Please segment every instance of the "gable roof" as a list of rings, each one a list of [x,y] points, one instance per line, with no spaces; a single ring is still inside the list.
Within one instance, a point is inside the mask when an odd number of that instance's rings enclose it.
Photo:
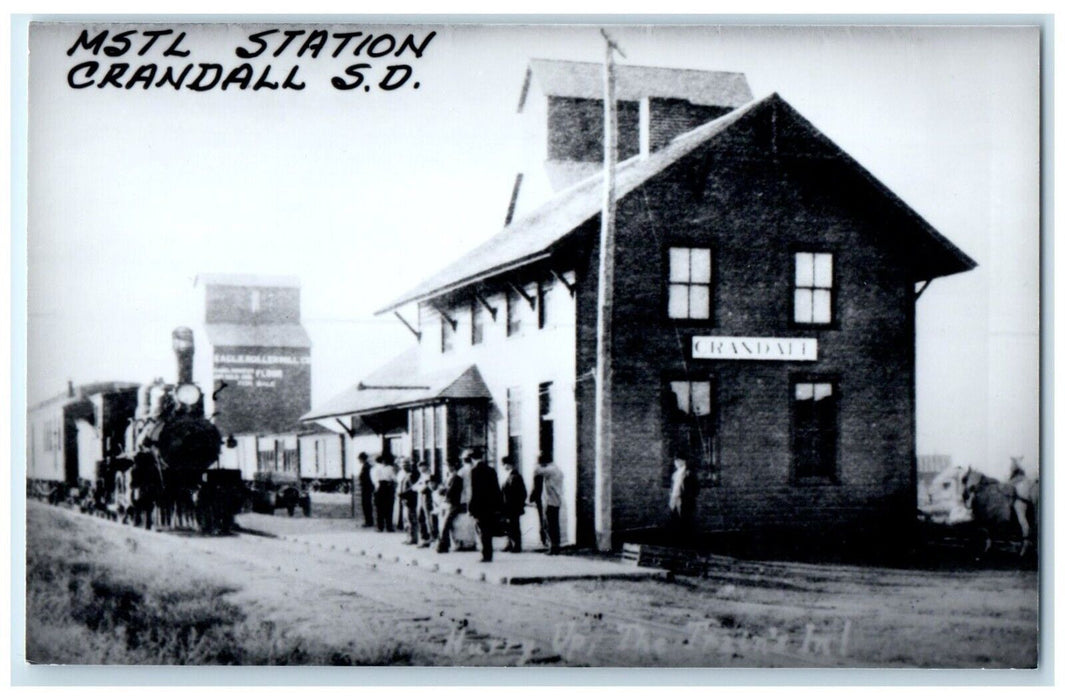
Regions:
[[[917,279],[929,279],[972,269],[977,264],[937,231],[888,188],[805,119],[777,94],[758,99],[675,138],[663,148],[645,157],[636,156],[618,164],[615,175],[615,188],[618,201],[698,148],[711,143],[737,125],[769,109],[775,110],[774,125],[788,122],[789,131],[782,131],[777,150],[782,155],[786,154],[788,141],[800,133],[816,142],[820,152],[812,153],[801,143],[794,155],[836,159],[855,172],[914,225],[921,237],[919,241],[925,252],[934,258]],[[559,193],[540,207],[513,222],[486,241],[376,312],[384,313],[409,303],[428,299],[548,257],[556,245],[580,226],[601,213],[603,172],[601,171]]]
[[[697,105],[728,107],[738,107],[752,100],[753,96],[744,73],[627,65],[619,64],[615,66],[616,98],[621,101],[636,101],[645,97],[683,99]],[[603,100],[603,67],[602,63],[539,59],[534,59],[529,62],[518,108],[519,113],[523,110],[529,88],[534,81],[546,96],[594,99]]]
[[[419,373],[419,348],[414,347],[395,358],[352,387],[300,417],[303,422],[350,415],[362,415],[445,399],[490,398],[490,393],[476,365],[448,368],[424,374]]]

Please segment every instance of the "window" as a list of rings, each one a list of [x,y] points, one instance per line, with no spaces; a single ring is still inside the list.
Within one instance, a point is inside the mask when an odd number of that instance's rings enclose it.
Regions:
[[[670,247],[669,252],[669,273],[668,314],[670,318],[681,319],[709,319],[711,315],[711,252],[709,248]]]
[[[484,316],[485,310],[478,300],[473,300],[471,308],[471,344],[475,345],[482,344],[484,337]]]
[[[681,379],[667,382],[665,416],[668,454],[666,459],[664,476],[668,480],[673,468],[672,462],[675,457],[684,457],[690,466],[715,481],[718,462],[718,450],[712,382],[708,379],[693,380]]]
[[[457,463],[461,450],[479,448],[487,454],[488,450],[487,427],[487,405],[480,401],[467,403],[459,402],[449,404],[447,411],[448,425],[448,438],[446,442],[446,453],[450,462]],[[488,463],[494,463],[490,455]]]
[[[832,322],[833,272],[833,254],[827,253],[797,252],[795,258],[794,320],[797,323],[812,324],[828,324]]]
[[[508,454],[515,459],[515,464],[522,465],[521,452],[522,445],[521,424],[521,391],[519,387],[512,387],[507,389],[507,419],[508,441]]]
[[[525,302],[517,291],[513,289],[509,289],[506,296],[507,308],[507,337],[519,334],[521,330],[523,310],[522,306]]]
[[[411,454],[412,460],[417,463],[422,460],[422,432],[421,428],[422,424],[421,409],[411,409],[410,414]]]
[[[544,329],[549,322],[547,306],[548,296],[552,289],[553,285],[549,282],[542,282],[538,284],[537,303],[537,321],[539,329]]]
[[[266,440],[260,443],[259,460],[259,470],[272,472],[278,470],[278,444],[276,440]]]
[[[799,479],[811,478],[834,479],[836,475],[836,463],[838,392],[834,383],[827,381],[798,381],[793,384],[792,403],[792,428],[794,476]]]
[[[540,383],[538,392],[539,404],[539,453],[553,462],[554,439],[552,403],[552,382]]]
[[[443,470],[443,463],[445,451],[445,434],[446,418],[444,405],[438,405],[433,408],[433,455],[432,468],[436,474],[442,476]]]
[[[419,461],[429,462],[432,457],[430,452],[432,440],[432,428],[431,424],[432,416],[432,408],[423,408],[419,410],[421,438],[420,451],[421,456]]]
[[[386,459],[390,461],[400,455],[401,453],[403,439],[401,435],[387,435],[383,437],[382,446],[382,456]]]
[[[298,473],[298,449],[290,449],[286,446],[282,453],[283,465],[283,471],[287,473]]]
[[[262,308],[261,297],[261,291],[257,289],[252,289],[250,295],[250,307],[251,313],[255,314],[260,312]]]
[[[454,343],[455,329],[450,320],[441,313],[440,319],[441,335],[441,352],[446,353],[450,351],[454,348]]]

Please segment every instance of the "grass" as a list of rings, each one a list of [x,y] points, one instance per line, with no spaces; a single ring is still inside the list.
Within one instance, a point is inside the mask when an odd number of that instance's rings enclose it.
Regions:
[[[270,621],[253,621],[226,597],[235,590],[206,581],[174,581],[163,573],[149,574],[121,565],[123,558],[138,556],[133,545],[128,552],[113,541],[80,531],[69,517],[49,509],[33,509],[28,522],[26,657],[32,663],[207,665],[400,665],[416,663],[410,650],[400,642],[385,641],[334,648],[293,636]]]

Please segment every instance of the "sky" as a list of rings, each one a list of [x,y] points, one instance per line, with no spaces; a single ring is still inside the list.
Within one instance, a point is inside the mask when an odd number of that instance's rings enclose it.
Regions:
[[[420,55],[352,56],[356,39],[335,59],[332,38],[317,59],[296,56],[299,39],[274,58],[281,34],[269,34],[266,53],[247,62],[279,82],[294,64],[304,90],[71,88],[70,68],[86,61],[137,65],[240,64],[235,48],[255,49],[249,34],[283,25],[161,25],[187,34],[181,45],[189,58],[164,58],[165,36],[140,57],[141,38],[124,57],[95,56],[84,48],[67,55],[81,31],[117,30],[108,25],[50,24],[31,28],[29,97],[28,318],[28,400],[31,404],[64,390],[67,381],[145,380],[174,373],[169,330],[201,318],[192,281],[202,272],[292,274],[302,279],[302,320],[313,342],[312,402],[327,401],[414,341],[396,318],[372,313],[500,229],[524,152],[517,103],[529,58],[602,61],[603,42],[596,26],[345,26],[329,30],[423,37],[437,31]],[[745,72],[756,98],[777,92],[979,264],[973,271],[934,281],[917,302],[917,453],[937,453],[1002,477],[1013,455],[1032,469],[1038,466],[1039,114],[1038,35],[1034,29],[899,27],[618,27],[610,30],[630,64]],[[337,90],[330,81],[360,61],[371,63],[372,89]],[[375,83],[392,64],[411,64],[413,75],[400,89],[381,91]]]

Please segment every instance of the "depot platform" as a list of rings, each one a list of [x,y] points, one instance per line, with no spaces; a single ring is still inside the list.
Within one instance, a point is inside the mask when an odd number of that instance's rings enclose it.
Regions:
[[[280,539],[313,547],[348,553],[355,557],[408,565],[429,571],[458,575],[473,579],[501,585],[518,585],[577,580],[626,580],[669,579],[669,573],[661,569],[637,567],[614,558],[579,554],[563,554],[552,556],[540,551],[506,552],[496,549],[492,562],[482,562],[479,551],[454,551],[439,553],[432,549],[406,544],[404,533],[380,533],[370,528],[350,531],[277,534]]]

